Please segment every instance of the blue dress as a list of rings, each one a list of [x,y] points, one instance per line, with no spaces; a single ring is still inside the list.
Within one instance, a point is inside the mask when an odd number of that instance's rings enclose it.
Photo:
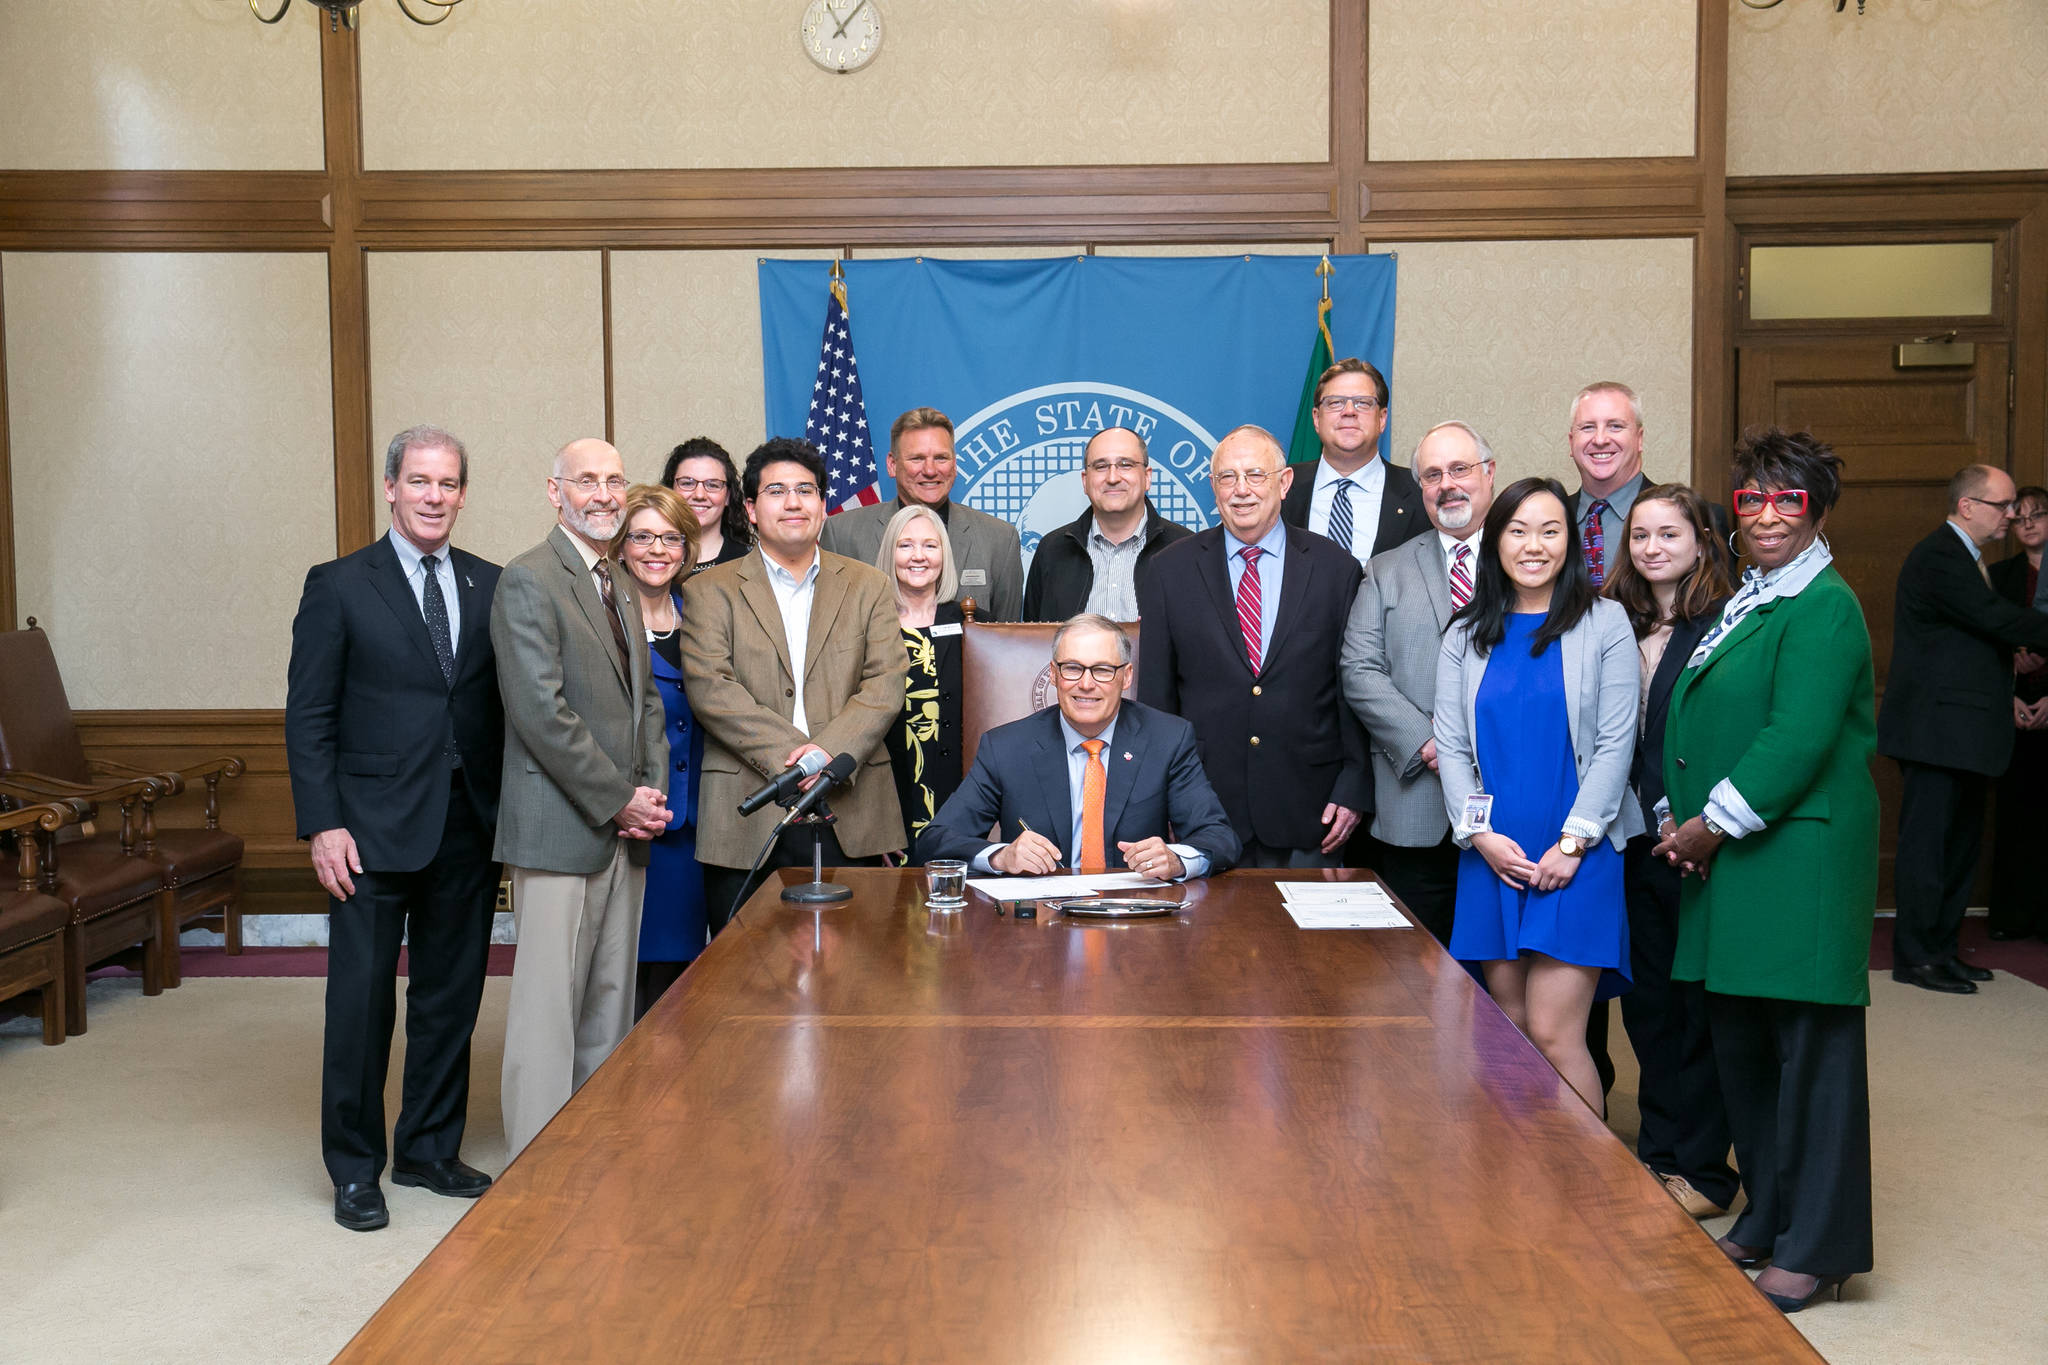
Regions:
[[[1561,645],[1554,641],[1536,658],[1530,657],[1530,640],[1545,618],[1540,614],[1509,614],[1504,641],[1492,650],[1477,694],[1473,727],[1477,765],[1487,791],[1493,794],[1492,825],[1536,861],[1557,841],[1579,789],[1569,727]],[[1622,856],[1604,836],[1588,849],[1572,882],[1553,892],[1513,888],[1502,881],[1476,849],[1461,850],[1450,955],[1464,962],[1511,960],[1530,950],[1567,963],[1604,968],[1596,998],[1605,999],[1626,991],[1629,952]]]
[[[653,679],[662,699],[670,754],[669,808],[675,821],[663,835],[652,841],[645,885],[638,956],[641,961],[693,962],[707,943],[706,899],[702,869],[695,854],[696,799],[704,742],[685,696],[680,668],[663,654],[680,638],[680,628],[667,642],[649,644]],[[678,619],[682,604],[677,597]]]

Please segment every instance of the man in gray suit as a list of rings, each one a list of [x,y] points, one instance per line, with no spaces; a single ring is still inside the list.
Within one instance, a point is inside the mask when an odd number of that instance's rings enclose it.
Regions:
[[[1373,558],[1350,614],[1339,663],[1346,697],[1366,728],[1375,778],[1376,807],[1371,832],[1381,846],[1378,863],[1381,876],[1431,933],[1448,945],[1455,903],[1458,850],[1453,843],[1439,779],[1432,725],[1435,686],[1443,634],[1453,612],[1470,598],[1476,570],[1478,538],[1494,496],[1494,456],[1484,439],[1466,423],[1449,421],[1429,429],[1418,444],[1411,464],[1433,532]]]
[[[1024,582],[1019,533],[1013,524],[949,500],[957,475],[952,421],[943,413],[927,406],[905,411],[892,425],[886,467],[897,486],[896,502],[847,510],[827,517],[821,538],[822,550],[874,565],[888,520],[902,507],[919,504],[932,507],[946,527],[958,568],[961,596],[974,599],[978,620],[1015,621],[1021,616]]]
[[[617,565],[607,558],[629,484],[618,451],[599,439],[573,441],[556,455],[546,488],[559,520],[544,542],[509,562],[500,577],[489,621],[506,717],[504,766],[495,853],[510,874],[519,937],[504,1047],[502,1100],[509,1151],[516,1156],[621,1041],[632,1024],[633,982],[648,843],[670,823],[664,788],[668,758],[664,716],[633,591],[616,583]]]

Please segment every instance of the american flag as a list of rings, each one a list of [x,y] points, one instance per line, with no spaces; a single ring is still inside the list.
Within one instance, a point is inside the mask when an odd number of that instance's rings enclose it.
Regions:
[[[872,447],[851,336],[843,282],[835,263],[812,398],[806,418],[805,438],[823,454],[828,468],[827,514],[879,502],[879,473]]]

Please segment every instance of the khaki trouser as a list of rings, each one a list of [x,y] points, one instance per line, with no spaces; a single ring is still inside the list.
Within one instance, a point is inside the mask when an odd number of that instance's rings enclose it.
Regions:
[[[630,864],[623,840],[607,868],[588,877],[509,867],[518,942],[507,1020],[502,1079],[502,1107],[510,1156],[517,1156],[621,1042],[632,1025],[636,960],[646,868]]]

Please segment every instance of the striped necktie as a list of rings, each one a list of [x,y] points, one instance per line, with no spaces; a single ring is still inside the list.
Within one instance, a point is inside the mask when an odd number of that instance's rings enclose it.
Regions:
[[[1611,506],[1605,499],[1593,501],[1587,510],[1583,526],[1583,548],[1593,587],[1597,589],[1604,585],[1604,534],[1600,516]]]
[[[1469,570],[1470,545],[1461,542],[1454,549],[1450,574],[1451,596],[1455,609],[1462,609],[1469,603],[1473,594],[1473,581]]]
[[[1351,498],[1354,485],[1349,478],[1336,482],[1334,498],[1328,522],[1328,537],[1348,552],[1353,549],[1354,513]]]
[[[1236,595],[1236,609],[1249,663],[1254,675],[1261,669],[1262,592],[1258,560],[1265,552],[1260,546],[1249,546],[1239,552],[1245,564]]]

